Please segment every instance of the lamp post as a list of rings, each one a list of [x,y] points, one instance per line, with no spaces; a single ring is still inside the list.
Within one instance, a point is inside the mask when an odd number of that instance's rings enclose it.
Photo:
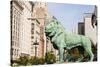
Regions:
[[[47,59],[48,47],[49,38],[47,36],[46,39],[46,48],[45,59],[46,63],[47,61]]]
[[[35,45],[35,57],[37,57],[37,45],[39,45],[38,41],[37,43],[37,39],[36,37],[36,41],[32,44]]]

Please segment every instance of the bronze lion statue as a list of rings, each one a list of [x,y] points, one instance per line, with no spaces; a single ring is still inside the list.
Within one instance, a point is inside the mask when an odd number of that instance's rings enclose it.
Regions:
[[[45,32],[47,37],[49,37],[55,48],[56,47],[59,51],[60,63],[64,62],[64,58],[63,60],[64,56],[64,49],[69,50],[73,48],[78,46],[82,46],[88,54],[90,58],[90,61],[93,61],[94,55],[92,52],[91,43],[90,39],[87,37],[83,35],[74,34],[69,32],[65,31],[64,27],[61,25],[61,23],[56,20],[57,19],[52,18],[45,27]]]

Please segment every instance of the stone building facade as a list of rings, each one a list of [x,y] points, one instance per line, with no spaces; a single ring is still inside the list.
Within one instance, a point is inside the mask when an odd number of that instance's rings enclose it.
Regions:
[[[11,3],[11,62],[15,61],[21,56],[30,56],[31,58],[31,56],[35,57],[33,56],[40,57],[45,57],[47,51],[53,51],[53,52],[56,56],[57,58],[58,54],[58,50],[57,50],[53,48],[53,44],[50,41],[50,39],[48,43],[47,40],[45,32],[45,26],[47,22],[47,18],[50,16],[48,12],[47,5],[46,3],[42,2],[34,2],[30,1],[18,0],[12,0]]]
[[[20,39],[19,33],[20,35],[19,29],[20,31],[19,27],[20,28],[21,17],[23,8],[17,1],[12,1],[11,4],[11,61],[12,59],[15,60],[18,58],[19,58],[20,54],[20,48],[19,37]]]
[[[31,54],[31,48],[30,50],[31,46],[31,23],[32,21],[27,19],[28,17],[32,17],[32,11],[31,7],[32,9],[32,4],[31,3],[27,1],[28,2],[24,1],[21,1],[24,3],[22,5],[24,9],[23,9],[22,13],[23,13],[21,17],[21,22],[20,27],[21,25],[20,30],[20,50],[21,56],[24,55],[28,56],[26,55],[30,56]]]
[[[78,23],[78,33],[82,35],[88,36],[90,38],[94,45],[98,44],[97,43],[97,7],[95,5],[94,10],[94,12],[92,13],[85,13],[84,16],[85,14],[84,21],[85,22],[82,22]]]
[[[32,19],[35,19],[31,22],[34,24],[35,24],[34,27],[34,38],[33,42],[38,42],[38,45],[33,45],[33,49],[34,47],[33,51],[32,55],[33,54],[37,54],[37,57],[44,57],[45,55],[45,48],[46,42],[45,29],[45,25],[46,15],[48,11],[47,12],[47,7],[46,3],[40,2],[34,2],[33,13]],[[32,42],[32,44],[33,44],[33,43]],[[35,55],[33,55],[33,56],[34,56]]]
[[[29,1],[24,1],[16,0],[12,0],[11,3],[11,60],[16,60],[21,56],[30,56],[31,54],[31,35],[30,37],[31,33],[31,20],[29,20],[26,18],[31,17],[32,17],[32,9],[31,11],[32,7],[33,4]]]
[[[95,5],[94,10],[94,12],[92,13],[85,13],[85,15],[86,15],[84,19],[85,29],[85,35],[89,37],[95,46],[96,44],[97,46],[97,7]]]

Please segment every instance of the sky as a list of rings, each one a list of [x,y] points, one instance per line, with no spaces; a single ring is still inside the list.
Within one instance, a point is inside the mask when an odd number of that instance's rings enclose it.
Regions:
[[[94,5],[85,5],[73,4],[59,3],[48,3],[48,10],[50,14],[56,17],[59,22],[61,22],[61,23],[64,27],[66,30],[71,32],[76,29],[79,22],[83,22],[84,17],[84,13],[92,13],[94,10]]]

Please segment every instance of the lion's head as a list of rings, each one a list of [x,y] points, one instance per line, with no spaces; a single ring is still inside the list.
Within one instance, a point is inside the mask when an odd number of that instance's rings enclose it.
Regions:
[[[58,22],[55,20],[51,20],[45,27],[45,32],[48,34],[52,33],[55,29],[57,29]]]

